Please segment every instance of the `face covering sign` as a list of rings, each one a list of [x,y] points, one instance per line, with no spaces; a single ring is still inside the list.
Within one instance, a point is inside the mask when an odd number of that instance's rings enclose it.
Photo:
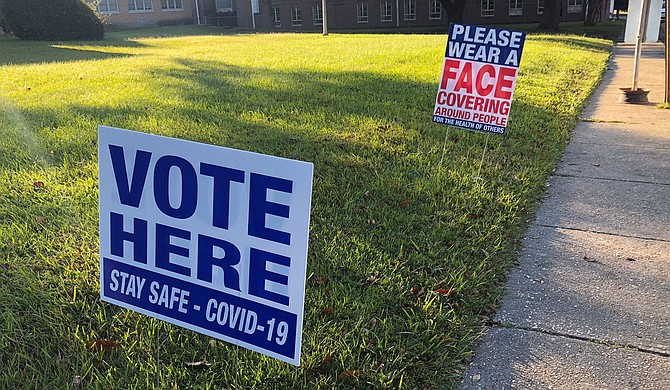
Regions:
[[[433,113],[433,122],[470,130],[501,134],[505,133],[526,34],[523,32],[492,28],[451,23],[442,74]]]

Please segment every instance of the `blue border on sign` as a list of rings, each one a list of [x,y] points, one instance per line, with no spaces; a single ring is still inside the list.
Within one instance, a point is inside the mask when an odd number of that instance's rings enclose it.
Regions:
[[[103,262],[103,272],[101,276],[102,298],[113,303],[122,303],[123,307],[136,309],[161,315],[163,320],[181,326],[188,324],[187,328],[194,330],[206,330],[208,334],[214,333],[227,340],[238,340],[291,359],[295,357],[297,315],[236,296],[157,273],[104,257]],[[144,279],[143,287],[140,294],[134,293],[123,293],[119,276],[115,276],[117,291],[113,291],[112,271],[127,273],[126,284],[131,276]],[[171,300],[174,289],[177,291],[175,296],[179,296],[183,290],[188,292],[187,303],[181,306],[184,311],[180,311],[180,303]],[[167,288],[168,300],[159,301],[163,288]],[[150,289],[154,283],[159,286],[153,296]],[[125,284],[125,292],[129,291],[129,285]],[[225,322],[223,317],[224,307],[226,313]],[[279,329],[282,322],[287,325],[281,325],[284,330]],[[209,302],[217,302],[215,306]]]

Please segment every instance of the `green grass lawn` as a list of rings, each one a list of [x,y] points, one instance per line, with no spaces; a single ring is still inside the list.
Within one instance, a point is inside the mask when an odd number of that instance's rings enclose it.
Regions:
[[[519,246],[519,238],[543,190],[545,180],[558,161],[586,100],[598,81],[611,49],[610,41],[574,36],[532,35],[527,41],[506,137],[450,130],[441,166],[445,127],[430,123],[446,42],[444,35],[356,35],[278,34],[218,35],[218,29],[187,28],[170,37],[170,29],[115,32],[99,43],[40,43],[0,37],[0,363],[0,388],[62,389],[71,388],[113,389],[386,388],[430,389],[454,387],[496,305]],[[315,167],[306,292],[302,367],[298,368],[105,303],[99,300],[96,127],[100,124],[136,130],[313,162]]]

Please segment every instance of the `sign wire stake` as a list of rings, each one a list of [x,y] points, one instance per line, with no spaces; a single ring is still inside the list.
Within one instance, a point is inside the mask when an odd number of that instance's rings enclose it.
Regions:
[[[475,179],[481,179],[480,174],[484,159],[487,151],[489,138],[490,137],[490,133],[487,133],[486,138],[484,149],[483,151],[481,160],[479,166],[477,176],[476,174]]]
[[[444,140],[442,153],[441,158],[439,165],[439,167],[441,167],[444,159],[445,153],[448,137],[450,126],[446,126],[445,136]]]
[[[157,367],[156,380],[156,388],[160,390],[160,378],[161,374],[160,363],[160,322],[158,322],[156,333],[156,363]]]

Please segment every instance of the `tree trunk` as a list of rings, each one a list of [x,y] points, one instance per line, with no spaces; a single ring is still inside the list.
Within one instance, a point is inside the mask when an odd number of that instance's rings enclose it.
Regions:
[[[465,5],[467,0],[439,0],[441,4],[447,15],[448,21],[449,23],[453,22],[457,23],[461,23],[464,21],[464,17]]]
[[[539,30],[550,31],[558,31],[560,22],[561,10],[562,4],[560,0],[545,0],[544,5],[543,18],[538,27]]]
[[[584,26],[595,26],[598,21],[600,21],[602,15],[601,12],[602,12],[603,0],[587,0],[585,4],[585,13]]]

